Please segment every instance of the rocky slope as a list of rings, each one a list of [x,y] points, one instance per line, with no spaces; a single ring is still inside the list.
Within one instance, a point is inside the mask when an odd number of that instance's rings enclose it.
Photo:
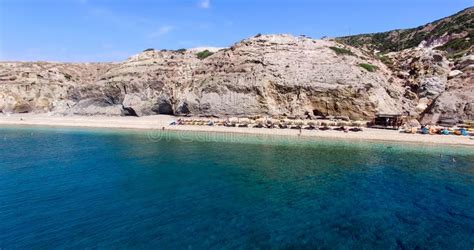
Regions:
[[[473,74],[474,62],[473,58],[474,44],[474,8],[470,7],[454,15],[414,29],[398,30],[387,32],[352,36],[339,38],[335,40],[364,50],[378,58],[388,66],[406,89],[405,97],[411,100],[415,106],[411,111],[412,115],[418,118],[424,123],[435,123],[442,119],[452,118],[459,119],[474,119],[474,97],[473,93],[474,85]]]
[[[3,98],[0,107],[3,112],[39,112],[52,111],[56,113],[92,115],[98,114],[117,115],[184,114],[223,116],[248,115],[303,115],[307,113],[322,115],[344,115],[356,119],[369,118],[378,112],[402,112],[404,108],[403,88],[395,80],[386,66],[355,48],[348,48],[335,42],[283,35],[256,36],[242,41],[227,49],[221,50],[201,61],[194,51],[147,51],[130,58],[126,62],[111,64],[8,63],[0,63],[0,91]],[[376,70],[370,73],[362,64],[372,66]],[[346,54],[337,53],[337,48],[351,52]]]
[[[277,115],[281,114],[294,115],[302,115],[307,112],[319,115],[343,115],[355,118],[369,118],[377,112],[402,112],[402,88],[390,82],[390,73],[384,65],[377,61],[365,56],[363,52],[352,48],[352,55],[339,55],[331,48],[344,47],[334,42],[313,40],[303,37],[283,36],[260,36],[245,40],[208,58],[196,69],[194,79],[184,90],[183,102],[192,113],[226,115],[262,114]],[[377,72],[369,72],[359,65],[370,63],[377,67]]]
[[[412,29],[403,29],[386,32],[351,36],[336,39],[349,45],[370,50],[377,50],[383,53],[398,51],[416,47],[431,48],[436,48],[448,52],[450,56],[460,56],[469,50],[474,44],[474,7],[470,7],[452,16]]]
[[[80,64],[33,62],[0,62],[0,111],[4,113],[51,112],[55,114],[106,115],[130,115],[137,116],[157,114],[224,116],[282,115],[297,116],[308,114],[327,116],[347,116],[353,119],[370,119],[377,113],[404,113],[428,123],[435,123],[443,118],[473,119],[474,113],[473,61],[472,46],[454,59],[450,55],[450,51],[438,49],[450,42],[448,38],[435,49],[428,46],[418,46],[381,54],[369,49],[378,47],[377,42],[357,48],[341,43],[346,40],[314,40],[309,38],[286,35],[258,35],[237,43],[231,47],[210,52],[202,49],[170,51],[147,50],[120,63]],[[454,37],[459,33],[446,33],[450,37]],[[442,21],[435,22],[437,27],[446,22]],[[465,27],[469,27],[473,20],[468,20]],[[420,44],[430,44],[428,40],[423,40]],[[467,9],[466,13],[471,14],[473,9]]]

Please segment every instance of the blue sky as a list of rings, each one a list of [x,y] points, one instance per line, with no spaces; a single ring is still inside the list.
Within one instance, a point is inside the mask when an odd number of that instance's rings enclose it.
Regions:
[[[474,5],[474,0],[359,0],[355,1],[341,0],[173,0],[9,0],[0,0],[0,60],[38,61],[36,60],[79,62],[120,61],[147,48],[164,49],[174,49],[206,46],[225,47],[257,33],[288,33],[296,35],[304,34],[314,38],[383,31],[399,28],[415,27],[455,13],[463,9]]]

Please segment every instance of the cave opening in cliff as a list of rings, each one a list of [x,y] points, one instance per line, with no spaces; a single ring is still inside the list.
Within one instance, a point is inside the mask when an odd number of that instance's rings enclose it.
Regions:
[[[313,115],[315,116],[319,116],[324,117],[327,116],[322,112],[320,110],[314,109],[313,111]]]
[[[126,107],[128,108],[124,107],[123,106],[122,113],[125,116],[131,116],[138,117],[138,115],[134,109],[132,108]]]
[[[163,115],[174,115],[174,111],[172,105],[168,102],[163,102],[156,106],[157,107],[152,108],[152,111],[158,114]]]

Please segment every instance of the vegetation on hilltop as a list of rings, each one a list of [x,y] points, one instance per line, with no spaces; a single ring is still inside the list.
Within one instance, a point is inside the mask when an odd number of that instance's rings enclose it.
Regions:
[[[349,49],[337,47],[330,47],[330,49],[334,51],[337,55],[349,55],[354,56],[355,54]]]
[[[454,15],[417,28],[397,30],[387,32],[350,36],[337,38],[336,40],[355,47],[362,47],[371,50],[377,50],[383,53],[393,52],[415,47],[424,41],[430,43],[438,39],[445,39],[449,42],[437,48],[446,51],[451,55],[461,53],[467,51],[470,47],[474,45],[474,7],[470,7]]]
[[[360,64],[359,65],[359,66],[370,72],[375,72],[378,68],[377,66],[370,64],[366,63],[362,63]]]
[[[199,58],[198,59],[202,60],[214,54],[215,53],[208,51],[210,50],[206,50],[199,52],[195,55]]]

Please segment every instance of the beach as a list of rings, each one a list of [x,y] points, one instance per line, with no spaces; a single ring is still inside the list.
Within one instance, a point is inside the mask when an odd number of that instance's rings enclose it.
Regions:
[[[408,134],[393,130],[374,129],[364,128],[364,132],[353,132],[345,133],[341,131],[302,130],[300,135],[300,130],[286,129],[244,128],[216,126],[169,125],[179,117],[162,115],[138,117],[86,116],[61,116],[46,114],[14,114],[12,115],[0,115],[0,126],[32,126],[94,128],[129,129],[146,130],[192,131],[199,132],[233,133],[254,135],[275,136],[306,137],[339,139],[350,140],[383,141],[429,144],[474,146],[474,140],[468,136]]]

